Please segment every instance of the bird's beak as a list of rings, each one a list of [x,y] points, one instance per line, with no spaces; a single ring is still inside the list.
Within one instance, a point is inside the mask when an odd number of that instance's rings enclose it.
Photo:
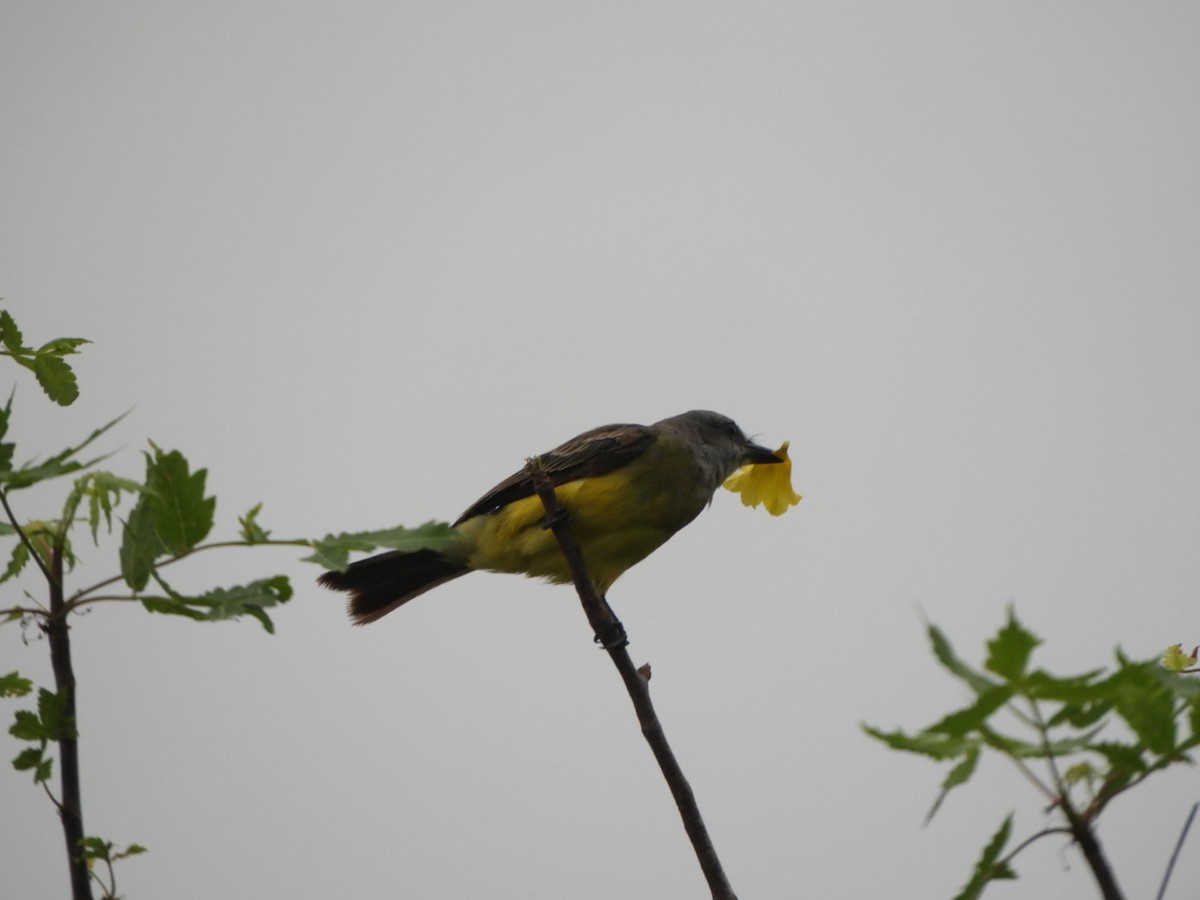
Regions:
[[[767,448],[753,443],[747,443],[744,453],[743,460],[743,464],[765,464],[780,463],[784,461],[783,459]]]

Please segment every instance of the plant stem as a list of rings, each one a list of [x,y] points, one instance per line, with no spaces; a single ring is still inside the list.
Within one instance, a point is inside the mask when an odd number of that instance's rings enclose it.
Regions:
[[[45,626],[57,692],[65,698],[66,731],[58,741],[62,791],[59,811],[65,837],[73,900],[92,900],[91,884],[88,867],[83,857],[81,842],[84,837],[81,801],[78,748],[75,726],[76,707],[75,682],[70,652],[69,630],[63,592],[63,555],[61,546],[57,544],[52,549],[49,575],[50,615]]]
[[[1072,836],[1081,849],[1105,900],[1125,900],[1117,884],[1115,878],[1091,824],[1094,820],[1080,814],[1076,809],[1069,794],[1068,787],[1060,774],[1056,758],[1051,749],[1048,727],[1035,700],[1030,699],[1030,703],[1033,719],[1040,734],[1047,761],[1058,796],[1059,806],[1068,822]]]
[[[1074,837],[1084,855],[1105,900],[1124,900],[1124,896],[1118,886],[1114,876],[1097,838],[1090,825],[1079,817],[1068,803],[1064,803],[1064,810],[1071,822],[1071,830]]]
[[[536,457],[528,460],[528,468],[536,490],[547,512],[547,520],[557,539],[572,572],[575,586],[598,643],[607,651],[623,680],[634,706],[644,736],[651,748],[672,793],[714,900],[736,900],[736,896],[723,870],[700,813],[694,794],[673,753],[654,709],[648,689],[649,667],[636,668],[626,648],[623,628],[606,601],[598,592],[587,570],[580,548],[571,535],[567,516],[558,503],[551,480]]]

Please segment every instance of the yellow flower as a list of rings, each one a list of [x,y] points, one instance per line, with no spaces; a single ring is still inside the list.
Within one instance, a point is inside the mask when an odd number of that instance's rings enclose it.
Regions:
[[[794,491],[791,485],[792,464],[787,452],[790,442],[786,441],[774,453],[784,461],[780,463],[753,464],[742,467],[726,480],[723,486],[734,493],[740,493],[743,505],[755,507],[762,503],[773,516],[782,515],[788,508],[801,500],[801,496]]]

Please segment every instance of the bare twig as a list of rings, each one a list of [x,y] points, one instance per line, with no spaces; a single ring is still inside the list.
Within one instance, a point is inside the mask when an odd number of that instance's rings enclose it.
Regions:
[[[1166,890],[1179,854],[1198,810],[1200,803],[1195,803],[1190,810],[1173,851],[1155,900],[1164,900]]]
[[[537,457],[529,459],[527,466],[538,494],[546,510],[548,523],[559,543],[573,575],[574,583],[598,643],[607,651],[620,674],[633,703],[643,734],[650,746],[668,783],[714,900],[736,900],[704,824],[693,793],[670,747],[652,704],[648,688],[648,665],[644,676],[635,666],[626,648],[625,632],[606,601],[598,592],[587,570],[581,550],[571,534],[566,514],[558,504],[553,485]]]

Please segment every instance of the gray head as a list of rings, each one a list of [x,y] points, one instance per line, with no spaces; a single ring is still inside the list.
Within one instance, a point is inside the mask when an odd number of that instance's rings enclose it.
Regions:
[[[778,463],[783,461],[770,450],[749,440],[733,420],[716,412],[704,410],[694,410],[655,423],[654,428],[672,431],[686,438],[692,446],[697,465],[702,469],[710,490],[714,491],[742,465]]]

